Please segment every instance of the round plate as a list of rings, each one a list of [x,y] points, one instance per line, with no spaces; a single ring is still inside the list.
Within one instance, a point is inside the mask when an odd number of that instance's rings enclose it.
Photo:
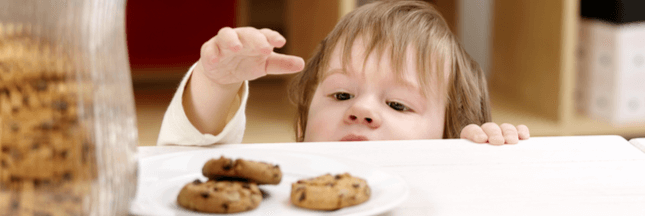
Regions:
[[[344,158],[284,151],[253,149],[237,149],[215,148],[201,150],[162,155],[139,160],[140,170],[137,196],[131,208],[131,213],[137,215],[174,215],[178,216],[211,215],[217,215],[196,212],[182,208],[176,202],[177,195],[183,186],[197,179],[204,181],[208,180],[200,172],[206,161],[223,156],[234,159],[239,158],[256,161],[261,161],[279,165],[283,173],[283,177],[279,185],[261,185],[260,187],[267,195],[258,208],[250,211],[234,214],[239,216],[254,215],[374,215],[390,210],[404,201],[409,193],[408,187],[403,179],[381,170],[377,167],[360,162]],[[362,204],[333,211],[317,211],[300,208],[291,204],[289,198],[292,183],[302,179],[314,177],[329,173],[333,175],[346,172],[366,180],[372,192],[369,200]]]

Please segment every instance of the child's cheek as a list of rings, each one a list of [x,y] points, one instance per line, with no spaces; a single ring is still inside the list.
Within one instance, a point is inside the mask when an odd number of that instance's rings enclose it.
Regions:
[[[308,120],[307,122],[305,134],[305,141],[320,141],[319,139],[322,128],[325,124],[324,117],[324,113],[323,115],[324,110],[322,109],[325,105],[323,101],[318,100],[314,100],[309,110]]]
[[[336,130],[339,125],[342,125],[342,118],[343,114],[337,105],[333,103],[322,103],[321,106],[316,109],[311,110],[307,127],[307,130],[305,134],[305,141],[330,141],[336,139],[334,135]]]
[[[328,141],[326,140],[321,139],[330,135],[328,130],[324,126],[328,125],[324,120],[324,118],[317,117],[319,118],[314,118],[309,121],[307,126],[307,130],[305,133],[305,141]]]

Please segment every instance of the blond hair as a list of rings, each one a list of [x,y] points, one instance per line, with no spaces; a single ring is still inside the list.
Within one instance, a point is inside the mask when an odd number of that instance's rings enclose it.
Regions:
[[[343,17],[328,36],[321,42],[306,65],[304,70],[295,77],[290,86],[290,99],[297,105],[296,128],[296,140],[300,142],[304,140],[309,107],[315,90],[328,66],[335,47],[340,45],[342,63],[345,68],[351,60],[351,49],[357,39],[361,39],[365,47],[365,61],[371,53],[376,53],[379,58],[385,51],[389,51],[393,70],[401,80],[406,60],[404,55],[409,47],[415,47],[418,80],[424,92],[428,91],[428,81],[435,71],[434,76],[438,81],[447,78],[447,86],[443,86],[444,82],[438,82],[440,88],[446,87],[443,95],[446,100],[446,109],[443,138],[458,138],[462,128],[471,123],[480,125],[491,120],[488,93],[484,74],[480,67],[465,51],[451,32],[444,19],[436,9],[428,3],[420,1],[405,1],[385,0],[370,3],[360,7]],[[442,62],[448,62],[449,68],[444,68]]]

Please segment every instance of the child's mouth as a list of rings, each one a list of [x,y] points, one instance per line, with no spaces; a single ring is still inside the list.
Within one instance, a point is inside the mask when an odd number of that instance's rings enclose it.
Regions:
[[[353,135],[355,134],[351,134],[349,135],[348,135],[342,138],[340,141],[368,141],[367,137],[363,136]]]

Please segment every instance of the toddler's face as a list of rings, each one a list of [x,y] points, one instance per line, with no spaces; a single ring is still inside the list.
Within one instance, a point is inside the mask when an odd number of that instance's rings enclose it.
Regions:
[[[347,141],[380,140],[431,139],[441,139],[443,134],[445,109],[445,100],[436,93],[423,95],[417,76],[416,56],[413,49],[408,48],[403,82],[398,79],[391,66],[390,55],[384,54],[379,60],[377,55],[373,53],[364,64],[364,49],[360,39],[353,44],[350,66],[347,71],[343,71],[340,45],[333,51],[328,70],[324,74],[315,92],[310,106],[304,140],[308,142],[317,141]],[[435,88],[433,92],[440,92],[435,78],[428,82],[429,88]]]

